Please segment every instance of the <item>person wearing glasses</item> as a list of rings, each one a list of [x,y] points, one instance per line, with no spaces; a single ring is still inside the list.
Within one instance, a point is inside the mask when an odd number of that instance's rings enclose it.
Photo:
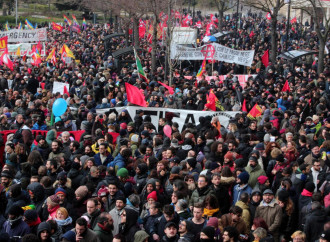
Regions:
[[[274,236],[275,241],[278,241],[279,237],[279,229],[281,224],[282,218],[282,209],[280,205],[278,205],[278,204],[274,198],[274,194],[272,190],[268,189],[266,189],[263,193],[263,199],[258,207],[257,206],[255,217],[260,217],[264,219],[267,224],[269,228],[269,232]]]

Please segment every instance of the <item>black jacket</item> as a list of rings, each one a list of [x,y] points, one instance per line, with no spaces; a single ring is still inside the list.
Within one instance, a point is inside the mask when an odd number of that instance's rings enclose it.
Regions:
[[[304,231],[306,234],[306,240],[309,241],[315,241],[319,239],[321,233],[322,233],[324,225],[326,222],[330,221],[330,218],[326,216],[326,214],[324,210],[322,209],[316,209],[315,211],[314,209],[309,217],[307,217]]]

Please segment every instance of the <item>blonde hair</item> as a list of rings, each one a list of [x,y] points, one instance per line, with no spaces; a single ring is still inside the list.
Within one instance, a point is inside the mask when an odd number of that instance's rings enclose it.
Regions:
[[[60,211],[65,217],[65,219],[68,218],[69,215],[67,209],[63,207],[61,207],[56,210],[56,215],[57,217],[57,212]]]
[[[297,237],[300,237],[304,240],[306,240],[306,234],[303,232],[299,230],[295,232],[291,235],[292,240],[293,239]]]
[[[274,160],[278,155],[282,154],[282,151],[278,148],[274,148],[271,152],[271,156]]]

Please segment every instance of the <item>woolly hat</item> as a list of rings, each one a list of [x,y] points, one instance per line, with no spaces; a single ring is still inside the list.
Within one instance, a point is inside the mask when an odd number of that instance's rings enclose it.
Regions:
[[[233,161],[233,153],[230,151],[229,151],[225,154],[224,159],[230,159],[228,160]]]
[[[57,180],[67,180],[67,173],[64,171],[60,172],[57,176]]]
[[[156,191],[152,191],[147,197],[147,199],[148,201],[150,197],[151,198],[156,201],[158,200]]]
[[[120,168],[117,172],[117,176],[120,177],[124,178],[128,177],[128,170],[125,168]]]
[[[98,197],[100,197],[107,196],[109,193],[109,191],[107,187],[103,186],[101,186],[101,187],[98,191]]]
[[[179,174],[181,170],[181,167],[177,166],[173,166],[171,169],[171,172],[169,173],[174,174]]]
[[[14,215],[16,217],[22,216],[24,214],[24,210],[18,205],[15,204],[11,206],[8,212],[9,215]]]
[[[265,176],[261,175],[263,176],[259,176],[257,179],[260,185],[261,183],[261,185],[265,184],[265,182],[269,179],[267,178],[269,177]]]
[[[214,239],[215,231],[215,229],[214,228],[210,226],[207,226],[203,228],[201,232],[205,234],[209,239]]]
[[[264,145],[263,143],[258,143],[255,147],[256,150],[265,150]]]
[[[60,187],[55,190],[55,195],[60,194],[62,194],[67,195],[67,194],[66,190]]]
[[[1,173],[1,177],[4,177],[12,179],[13,177],[13,176],[10,171],[4,170],[6,171],[2,171]]]
[[[36,210],[28,209],[30,210],[26,210],[24,213],[24,216],[26,220],[27,221],[28,221],[32,222],[37,220],[38,218],[38,214]]]
[[[238,158],[240,159],[237,159],[234,161],[236,165],[236,167],[240,168],[244,168],[245,166],[245,162],[243,158]]]
[[[216,162],[212,162],[210,165],[210,170],[213,171],[213,170],[218,168],[219,167],[221,166]]]
[[[207,226],[212,226],[210,227],[218,228],[218,218],[214,217],[210,217],[207,223]]]
[[[313,192],[315,188],[315,184],[312,182],[307,182],[305,185],[305,189],[310,192]]]
[[[260,195],[261,196],[262,195],[261,191],[257,188],[256,188],[252,190],[251,197],[255,195]]]
[[[146,239],[150,237],[148,233],[147,233],[143,230],[139,230],[141,231],[137,231],[134,236],[134,242],[142,242],[146,240]]]
[[[52,205],[53,206],[59,205],[60,200],[59,199],[57,196],[57,195],[54,194],[54,195],[49,196],[47,199],[47,203]]]
[[[252,156],[250,156],[249,159],[249,161],[253,161],[257,163],[258,163],[258,161],[256,157]]]
[[[83,198],[88,194],[88,190],[87,186],[81,186],[77,188],[75,192],[75,195],[81,198]]]
[[[205,155],[201,152],[199,152],[196,158],[196,161],[200,163],[205,159]]]
[[[278,200],[284,202],[286,202],[289,198],[289,193],[285,190],[281,190],[280,192],[279,190],[277,197],[278,195]]]
[[[120,126],[121,129],[127,129],[127,124],[125,123],[121,123]]]
[[[128,133],[127,132],[125,129],[121,129],[119,133],[121,137],[122,136],[124,136]]]
[[[189,158],[188,160],[187,158],[187,163],[188,163],[190,167],[195,168],[197,163],[196,159],[194,158]]]
[[[115,200],[117,201],[118,200],[122,201],[125,205],[126,204],[126,200],[125,196],[121,195],[119,195]]]
[[[250,177],[248,172],[245,171],[241,173],[238,175],[238,177],[241,181],[243,184],[247,184],[249,179],[249,177]]]
[[[280,161],[278,162],[282,163],[284,162],[284,155],[283,154],[279,154],[276,158],[276,161]]]
[[[70,230],[71,231],[69,231],[62,235],[62,239],[65,238],[67,240],[71,242],[76,242],[76,236],[75,232],[74,232]]]
[[[141,133],[141,135],[146,136],[144,137],[149,137],[149,132],[147,130],[143,130]]]

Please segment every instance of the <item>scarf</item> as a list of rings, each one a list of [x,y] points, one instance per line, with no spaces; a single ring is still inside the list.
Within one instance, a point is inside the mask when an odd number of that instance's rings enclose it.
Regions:
[[[67,218],[63,220],[58,220],[60,219],[55,218],[55,220],[59,227],[60,226],[64,226],[68,225],[72,223],[72,219],[70,216],[68,217]]]
[[[37,220],[29,222],[28,220],[27,224],[30,226],[28,227],[32,227],[41,223],[41,221],[39,217],[37,217]]]
[[[58,205],[56,206],[51,209],[47,209],[49,213],[50,214],[51,214],[57,210],[60,206]]]
[[[312,197],[313,193],[314,192],[311,192],[305,189],[304,188],[301,194],[302,196],[311,197]]]
[[[101,228],[101,229],[110,233],[111,231],[112,233],[112,230],[107,228],[105,228],[107,227],[99,223],[96,224]]]
[[[218,212],[219,210],[219,208],[214,209],[210,209],[204,208],[204,211],[203,216],[212,217],[213,214]]]

